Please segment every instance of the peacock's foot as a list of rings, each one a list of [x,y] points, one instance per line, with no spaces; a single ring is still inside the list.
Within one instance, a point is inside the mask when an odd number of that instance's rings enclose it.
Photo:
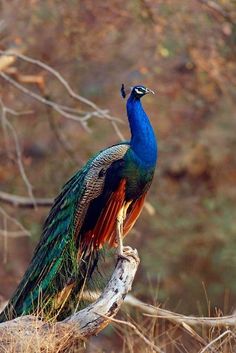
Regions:
[[[130,257],[134,258],[137,263],[141,262],[140,261],[138,254],[136,249],[133,249],[129,246],[123,246],[122,248],[118,248],[118,258],[126,260],[130,262],[131,261]]]

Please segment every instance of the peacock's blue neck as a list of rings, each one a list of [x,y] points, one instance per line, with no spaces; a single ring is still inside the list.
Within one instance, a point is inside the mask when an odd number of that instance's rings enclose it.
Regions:
[[[127,102],[127,112],[131,133],[131,139],[130,144],[132,149],[140,160],[147,166],[154,167],[156,163],[158,154],[156,137],[148,117],[145,112],[142,106],[140,99],[135,98],[131,95]]]

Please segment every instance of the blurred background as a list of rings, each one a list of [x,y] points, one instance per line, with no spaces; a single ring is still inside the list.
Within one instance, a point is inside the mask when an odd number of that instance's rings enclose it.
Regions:
[[[126,243],[137,248],[142,259],[132,292],[138,298],[150,303],[159,302],[168,309],[187,314],[214,314],[216,309],[226,314],[234,312],[236,297],[235,271],[236,267],[236,132],[236,46],[236,6],[233,0],[204,1],[196,0],[129,0],[91,1],[13,0],[0,2],[0,53],[10,50],[41,61],[59,72],[76,92],[122,121],[111,124],[111,120],[91,114],[84,124],[66,117],[12,85],[12,81],[41,96],[68,107],[66,111],[82,117],[96,110],[93,106],[71,98],[61,84],[43,67],[19,58],[0,56],[0,123],[0,191],[29,198],[33,195],[37,198],[54,198],[68,178],[93,154],[102,148],[121,140],[121,133],[128,140],[129,134],[124,103],[119,92],[122,82],[129,86],[142,83],[156,92],[155,96],[144,97],[143,104],[155,129],[159,145],[159,162],[147,205]],[[40,234],[44,220],[49,211],[48,207],[24,208],[8,204],[0,198],[0,294],[2,301],[7,300],[19,281],[29,261]]]

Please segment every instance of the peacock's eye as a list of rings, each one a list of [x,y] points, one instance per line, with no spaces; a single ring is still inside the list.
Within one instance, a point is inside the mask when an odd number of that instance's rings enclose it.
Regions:
[[[142,95],[146,93],[146,90],[142,87],[136,87],[135,90],[136,93],[140,95]]]

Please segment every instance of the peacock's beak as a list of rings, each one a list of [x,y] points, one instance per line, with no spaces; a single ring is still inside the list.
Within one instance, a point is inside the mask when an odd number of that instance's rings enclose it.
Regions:
[[[151,94],[155,94],[155,92],[147,88],[146,89],[146,94],[153,93]]]

